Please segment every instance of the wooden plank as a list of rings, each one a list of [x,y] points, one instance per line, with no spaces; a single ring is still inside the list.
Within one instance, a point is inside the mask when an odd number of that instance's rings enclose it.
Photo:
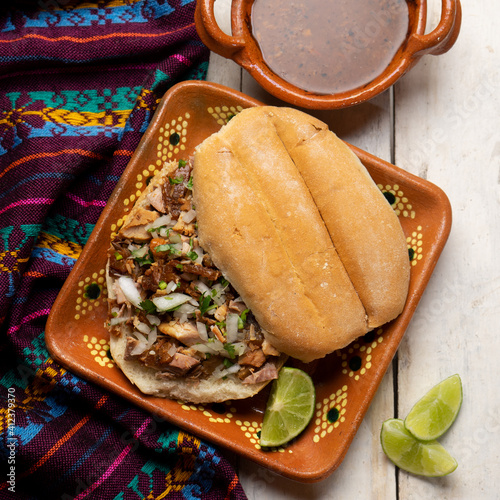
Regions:
[[[500,401],[498,383],[500,372],[498,360],[499,342],[500,267],[497,254],[500,242],[499,198],[500,143],[498,128],[500,112],[499,75],[500,32],[495,21],[500,14],[500,4],[492,0],[477,2],[462,0],[464,17],[460,38],[450,52],[438,57],[427,56],[397,86],[395,94],[396,116],[395,154],[397,162],[405,168],[437,184],[447,193],[453,208],[454,218],[451,236],[429,286],[399,350],[399,414],[404,418],[414,402],[436,383],[454,373],[460,373],[464,386],[464,403],[458,419],[441,441],[459,461],[459,470],[442,479],[426,480],[401,472],[399,476],[400,499],[445,498],[456,500],[500,498],[500,456],[497,448],[500,438]],[[431,14],[434,25],[439,16],[439,9],[434,4]]]

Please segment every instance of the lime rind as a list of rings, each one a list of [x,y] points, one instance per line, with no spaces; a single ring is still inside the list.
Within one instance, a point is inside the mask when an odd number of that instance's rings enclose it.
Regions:
[[[296,368],[285,367],[280,370],[279,378],[273,382],[261,429],[260,445],[264,447],[275,447],[283,445],[298,436],[307,426],[314,414],[315,398],[315,389],[311,377],[303,371]]]
[[[419,440],[426,441],[432,441],[441,437],[451,426],[456,419],[461,407],[463,397],[462,390],[462,384],[459,375],[455,374],[442,381],[427,392],[411,409],[404,422],[406,429]]]
[[[441,477],[451,473],[457,468],[458,463],[440,443],[436,441],[421,441],[416,438],[406,429],[403,421],[399,419],[390,419],[383,422],[380,438],[382,447],[384,452],[391,461],[399,468],[414,474],[429,477]]]

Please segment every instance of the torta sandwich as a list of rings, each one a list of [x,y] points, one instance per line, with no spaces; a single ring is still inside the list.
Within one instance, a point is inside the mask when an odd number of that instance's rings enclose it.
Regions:
[[[408,292],[410,269],[406,240],[397,216],[356,155],[321,121],[295,109],[265,106],[245,109],[197,147],[193,158],[169,163],[153,178],[132,209],[110,247],[108,263],[109,319],[111,354],[126,376],[144,393],[198,403],[251,397],[276,377],[288,356],[307,362],[324,357],[371,330],[397,317],[403,310]]]

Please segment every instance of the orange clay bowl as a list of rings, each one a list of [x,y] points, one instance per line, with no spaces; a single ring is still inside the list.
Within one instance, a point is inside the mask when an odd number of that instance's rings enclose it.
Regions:
[[[442,0],[441,20],[432,32],[425,34],[427,18],[427,0],[407,0],[408,14],[408,29],[406,38],[386,68],[369,83],[347,91],[326,95],[304,90],[286,81],[271,70],[264,60],[262,53],[256,40],[252,34],[252,6],[255,0],[232,0],[231,19],[232,32],[231,36],[222,31],[217,23],[214,13],[214,0],[198,0],[195,15],[195,21],[198,33],[202,41],[210,50],[234,61],[249,72],[254,79],[269,93],[282,100],[296,106],[312,109],[337,109],[359,104],[376,96],[390,87],[407,72],[426,54],[437,55],[445,53],[454,45],[460,30],[462,14],[460,0]]]

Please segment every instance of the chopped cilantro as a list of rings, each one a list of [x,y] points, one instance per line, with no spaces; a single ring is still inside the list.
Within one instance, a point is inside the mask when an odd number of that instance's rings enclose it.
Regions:
[[[192,261],[196,261],[198,257],[198,254],[196,252],[192,251],[191,251],[186,254],[188,258],[192,260]]]
[[[164,252],[168,252],[171,254],[176,255],[180,255],[181,251],[174,247],[173,245],[169,244],[163,244],[155,247],[155,252],[157,253]]]
[[[175,185],[180,184],[184,181],[184,178],[183,177],[179,177],[173,178],[169,177],[169,181],[171,185]]]
[[[134,259],[141,267],[145,265],[149,265],[153,263],[153,260],[149,254],[144,257],[137,257]]]
[[[223,363],[224,367],[227,368],[231,368],[229,367],[233,366],[234,362],[233,362],[227,358],[224,358]]]
[[[147,299],[146,299],[139,304],[142,309],[148,314],[151,314],[156,312],[157,310],[155,305],[151,300]]]
[[[245,309],[241,314],[238,319],[238,329],[243,329],[245,324],[247,315],[250,310],[249,309]]]
[[[183,265],[181,264],[176,264],[176,265],[175,267],[181,271],[183,271]]]
[[[192,190],[193,188],[193,178],[191,175],[187,183],[186,187],[187,189]]]
[[[180,159],[178,163],[178,167],[181,168],[185,166],[186,165],[186,161],[182,159]]]
[[[212,299],[213,298],[209,295],[202,294],[199,299],[200,308],[200,312],[202,316],[203,315],[210,310],[215,308],[218,307],[214,304],[211,305],[210,303]]]
[[[224,348],[228,353],[230,358],[233,359],[235,358],[235,349],[234,344],[230,343],[226,343],[224,344]]]

